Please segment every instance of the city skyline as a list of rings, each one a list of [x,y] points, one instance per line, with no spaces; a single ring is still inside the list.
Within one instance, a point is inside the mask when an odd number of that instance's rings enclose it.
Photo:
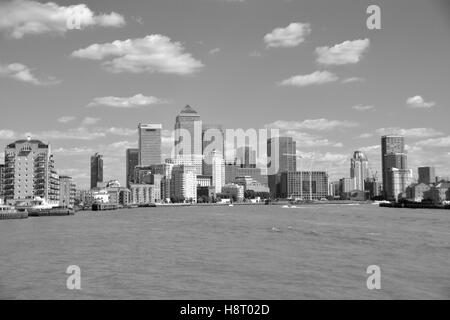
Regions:
[[[382,30],[368,30],[365,25],[367,3],[340,2],[334,3],[320,1],[314,5],[292,1],[172,1],[131,1],[126,8],[118,1],[99,2],[83,1],[96,14],[114,12],[124,18],[76,30],[61,30],[59,25],[48,25],[47,31],[33,32],[20,27],[20,21],[9,21],[0,25],[0,94],[4,115],[0,119],[0,142],[3,146],[28,135],[51,144],[59,174],[72,176],[80,188],[89,186],[89,157],[96,152],[104,155],[104,180],[117,179],[125,186],[125,153],[127,148],[137,148],[137,123],[162,123],[163,156],[169,157],[174,119],[183,106],[190,104],[200,115],[204,123],[216,123],[226,128],[280,128],[282,136],[292,136],[296,142],[298,154],[306,158],[313,154],[317,157],[314,169],[328,171],[332,181],[349,176],[348,169],[353,151],[361,151],[366,154],[373,170],[381,173],[380,135],[391,134],[405,135],[408,166],[416,173],[417,167],[434,166],[438,176],[450,176],[450,134],[446,121],[450,64],[446,57],[450,44],[444,41],[448,25],[442,10],[444,2],[422,3],[418,1],[405,1],[406,11],[385,1],[378,2],[382,13]],[[148,53],[143,51],[141,64],[133,65],[119,57],[121,65],[115,65],[107,58],[92,60],[93,43],[103,44],[135,38],[134,44],[155,43],[151,50],[166,47],[171,54],[157,63],[145,59]],[[276,30],[296,33],[295,41],[283,41]],[[32,0],[19,10],[33,12]],[[15,11],[14,2],[8,1],[0,5]],[[60,7],[76,4],[72,1],[56,1]],[[420,21],[433,21],[433,25],[417,24],[417,15],[421,15]],[[183,12],[181,22],[174,12]],[[34,55],[40,49],[46,55]]]

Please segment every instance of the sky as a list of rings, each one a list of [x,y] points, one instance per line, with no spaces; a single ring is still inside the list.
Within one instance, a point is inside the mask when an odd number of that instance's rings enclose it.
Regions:
[[[176,116],[186,104],[192,105],[206,123],[219,124],[231,129],[276,128],[284,135],[292,135],[297,142],[297,153],[305,159],[299,160],[298,167],[329,171],[331,181],[349,176],[351,155],[357,150],[366,152],[373,172],[381,176],[380,136],[384,134],[402,134],[406,139],[409,166],[415,173],[418,166],[435,166],[438,176],[450,176],[450,128],[449,124],[450,78],[450,6],[447,1],[395,0],[360,1],[352,0],[327,1],[273,0],[75,0],[60,0],[53,2],[24,0],[1,1],[0,8],[0,151],[8,143],[29,136],[50,143],[59,173],[72,176],[80,188],[88,188],[90,156],[96,152],[104,154],[104,180],[117,179],[125,184],[125,149],[137,146],[137,123],[161,123],[163,127],[163,152],[167,154]],[[374,4],[380,7],[381,29],[369,29],[367,7]]]

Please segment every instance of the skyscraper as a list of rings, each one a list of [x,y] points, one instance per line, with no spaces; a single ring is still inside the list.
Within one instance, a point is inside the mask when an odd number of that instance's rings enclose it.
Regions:
[[[369,176],[369,163],[367,157],[360,151],[355,151],[352,159],[351,160],[350,176],[353,180],[353,190],[358,190],[365,191],[365,181]]]
[[[270,162],[268,165],[268,173],[273,174],[289,171],[296,171],[297,169],[296,162],[297,158],[296,153],[296,143],[292,137],[276,137],[274,138],[269,138],[267,141],[267,152],[268,158]]]
[[[221,125],[209,124],[203,124],[202,131],[202,154],[206,156],[205,151],[213,151],[215,150],[224,156],[225,152],[224,144],[225,142],[225,133],[223,128]]]
[[[256,151],[251,148],[252,147],[246,146],[244,147],[239,148],[236,150],[236,154],[235,165],[239,166],[242,168],[256,168]]]
[[[5,166],[4,164],[0,164],[0,205],[3,202],[4,198],[3,186],[4,182],[4,178]]]
[[[436,182],[435,168],[433,167],[419,167],[418,170],[418,184],[423,183],[428,185]]]
[[[202,155],[202,122],[198,113],[191,107],[188,105],[183,108],[176,118],[175,127],[175,155]],[[184,139],[190,139],[187,141]]]
[[[128,190],[130,187],[130,183],[135,181],[134,180],[134,171],[135,167],[139,165],[139,149],[127,149],[126,152],[126,183]]]
[[[52,204],[59,205],[59,177],[56,171],[53,156],[51,153],[50,145],[38,140],[33,140],[29,138],[26,140],[19,140],[6,146],[5,151],[4,193],[6,201],[11,204],[17,201],[24,201],[39,197]]]
[[[395,198],[395,195],[393,194],[392,177],[391,170],[394,168],[401,170],[407,170],[407,157],[405,153],[404,138],[405,137],[393,135],[387,135],[381,137],[382,163],[383,189],[383,194],[386,199]],[[402,185],[401,183],[398,185]]]
[[[91,156],[91,189],[97,188],[98,183],[102,183],[103,181],[103,156],[97,153],[95,155]]]
[[[148,166],[161,163],[161,136],[162,124],[139,124],[138,128],[139,134],[139,166]]]
[[[63,207],[69,207],[73,208],[75,202],[76,190],[76,186],[72,178],[68,176],[60,176],[60,186],[59,205]]]
[[[193,165],[196,169],[196,174],[201,175],[203,170],[202,165],[202,122],[198,113],[191,107],[188,105],[176,116],[175,127],[174,156],[174,163],[177,165]]]

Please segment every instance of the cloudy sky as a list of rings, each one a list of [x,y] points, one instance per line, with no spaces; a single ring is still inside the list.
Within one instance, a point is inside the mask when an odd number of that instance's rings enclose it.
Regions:
[[[374,1],[341,0],[337,1],[263,0],[95,0],[59,0],[55,2],[20,0],[9,1],[1,0],[0,5],[0,148],[10,142],[28,135],[51,143],[60,173],[72,175],[81,188],[89,185],[89,156],[97,151],[105,155],[105,178],[125,180],[125,149],[137,145],[137,123],[162,123],[165,130],[163,143],[167,146],[177,113],[188,103],[196,109],[206,123],[218,123],[227,128],[276,128],[296,138],[299,155],[316,157],[314,163],[302,161],[301,165],[329,171],[333,180],[349,175],[349,160],[354,150],[366,151],[374,171],[380,172],[380,135],[390,133],[405,134],[408,147],[410,168],[434,164],[439,175],[450,176],[450,128],[449,124],[450,78],[450,6],[444,1],[401,0],[376,2],[381,8],[381,30],[368,30],[366,8]]]

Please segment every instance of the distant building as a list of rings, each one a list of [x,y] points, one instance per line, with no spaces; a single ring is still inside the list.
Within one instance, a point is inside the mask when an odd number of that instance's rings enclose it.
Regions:
[[[244,176],[248,176],[266,186],[268,186],[268,177],[267,175],[263,175],[260,168],[242,168],[233,164],[226,164],[225,167],[225,182],[226,184],[235,182],[236,177]]]
[[[5,166],[4,164],[0,164],[0,202],[1,204],[4,200],[4,189],[3,191],[4,180],[3,182],[5,175]]]
[[[381,138],[381,145],[382,167],[383,189],[383,194],[386,199],[395,198],[395,195],[391,193],[393,191],[392,180],[389,176],[392,168],[395,168],[399,170],[406,170],[407,168],[405,149],[405,144],[404,137],[400,136],[392,135],[386,135]]]
[[[175,165],[172,170],[171,187],[171,198],[179,200],[183,202],[197,202],[197,180],[196,167],[192,165]]]
[[[212,185],[212,176],[202,175],[198,175],[197,178],[197,186],[200,187],[211,187]]]
[[[130,204],[137,205],[142,205],[160,202],[161,200],[161,190],[157,184],[153,185],[149,184],[131,184],[130,195]]]
[[[306,200],[312,199],[314,200],[318,200],[328,197],[328,177],[327,173],[322,171],[303,172],[297,171],[298,172],[287,171],[281,173],[280,186],[280,191],[279,198],[302,198]]]
[[[212,186],[215,193],[220,193],[222,190],[222,186],[225,185],[225,162],[222,153],[215,151],[213,151],[205,156],[203,164],[203,175],[210,176],[212,177]]]
[[[297,169],[296,162],[297,158],[296,153],[296,143],[292,137],[275,137],[267,139],[267,154],[269,163],[268,164],[268,174],[272,175],[275,174],[287,171],[296,171]]]
[[[161,138],[162,124],[139,124],[138,128],[139,140],[138,144],[139,154],[139,166],[148,166],[161,163]]]
[[[203,124],[202,131],[202,155],[206,155],[214,151],[218,152],[220,154],[225,155],[225,133],[223,128],[221,125],[209,124]]]
[[[424,195],[424,200],[428,200],[433,202],[435,204],[440,204],[446,201],[450,200],[450,182],[441,182],[434,186],[431,186],[429,191],[425,192]]]
[[[202,153],[203,149],[202,138],[202,122],[198,113],[191,107],[188,104],[176,117],[175,125],[174,162],[177,165],[195,165],[196,175],[201,175],[203,170],[202,165]]]
[[[329,196],[333,197],[334,198],[340,198],[340,181],[334,181],[329,183],[329,193],[328,191]]]
[[[412,170],[392,168],[388,172],[387,178],[388,188],[386,189],[387,193],[387,200],[394,201],[392,200],[398,201],[403,198],[406,198],[406,191],[407,187],[411,184],[412,180]]]
[[[257,155],[255,150],[248,146],[244,146],[246,147],[241,147],[236,150],[236,155],[235,159],[234,164],[242,168],[256,168],[257,160]]]
[[[67,176],[60,176],[59,179],[60,188],[59,201],[59,205],[63,207],[68,207],[73,208],[75,203],[76,191],[76,185],[71,177]]]
[[[380,197],[382,194],[382,186],[381,182],[377,181],[376,178],[367,178],[365,182],[365,190],[369,192],[369,195],[371,199],[378,197]]]
[[[354,191],[354,187],[355,183],[354,184],[354,179],[350,178],[341,178],[339,182],[339,191],[340,197],[342,200],[346,200],[350,199],[351,192]]]
[[[417,183],[411,185],[406,188],[406,199],[417,202],[422,202],[422,200],[426,198],[425,197],[426,193],[430,191],[430,187],[431,188],[429,184],[421,183]]]
[[[355,151],[353,156],[351,160],[350,178],[352,178],[354,183],[353,190],[358,190],[365,191],[365,181],[369,176],[369,163],[367,157],[360,151]]]
[[[435,183],[436,183],[436,179],[435,168],[433,167],[419,167],[418,170],[418,182],[421,183],[428,185]]]
[[[227,184],[223,186],[221,195],[226,198],[231,199],[234,201],[240,202],[243,201],[244,197],[244,187],[236,184]]]
[[[39,197],[45,200],[50,204],[59,205],[59,177],[56,171],[53,157],[50,146],[38,140],[33,140],[30,138],[26,140],[19,140],[6,146],[5,151],[5,161],[3,185],[4,195],[5,199],[8,204],[14,204],[17,202],[25,202],[36,197]]]
[[[99,183],[103,183],[103,156],[97,153],[95,155],[91,156],[91,189],[97,188]]]
[[[255,180],[250,176],[241,176],[235,178],[235,184],[240,185],[244,187],[244,192],[248,190],[257,193],[269,193],[270,191],[267,185],[265,185]]]
[[[134,184],[134,171],[135,167],[139,165],[139,149],[127,149],[126,152],[126,183],[128,189],[133,181]]]
[[[172,175],[172,171],[174,164],[169,161],[166,161],[166,163],[149,166],[152,173],[161,175],[162,176],[161,183],[161,195],[163,199],[163,200],[167,202],[170,198],[171,179]]]

